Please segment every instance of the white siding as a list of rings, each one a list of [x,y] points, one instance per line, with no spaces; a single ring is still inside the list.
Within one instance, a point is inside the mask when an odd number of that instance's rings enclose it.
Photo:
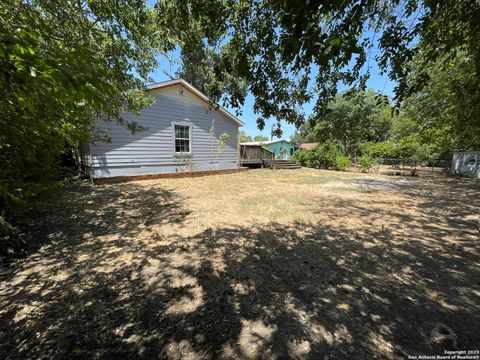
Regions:
[[[452,170],[454,174],[458,174],[480,178],[480,151],[466,151],[464,152],[455,152],[453,156],[452,163]]]
[[[149,92],[157,101],[150,107],[143,110],[139,116],[132,114],[124,114],[125,119],[134,121],[149,129],[132,135],[128,130],[113,123],[107,123],[99,124],[111,138],[111,143],[95,143],[91,145],[91,171],[93,177],[105,177],[177,172],[185,169],[174,153],[174,142],[172,122],[186,122],[192,124],[192,160],[196,170],[237,168],[237,144],[239,124],[218,111],[214,109],[210,110],[207,104],[181,85],[174,85]],[[223,153],[217,156],[218,146],[218,137],[223,133],[230,134]],[[216,134],[216,140],[209,134],[213,121]]]

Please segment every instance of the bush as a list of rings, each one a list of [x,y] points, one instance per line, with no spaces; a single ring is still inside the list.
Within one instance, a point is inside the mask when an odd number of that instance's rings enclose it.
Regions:
[[[410,135],[412,136],[405,137],[401,139],[396,143],[390,141],[378,142],[377,143],[371,142],[367,142],[360,144],[359,148],[361,152],[362,156],[367,156],[374,159],[410,159],[416,161],[426,161],[437,160],[441,155],[436,151],[432,145],[426,144],[422,144],[417,135]]]
[[[303,149],[299,149],[294,152],[294,153],[290,158],[291,161],[302,166],[307,166],[307,162],[310,155],[310,151]]]
[[[358,158],[359,162],[362,172],[367,172],[374,166],[375,162],[375,160],[371,157],[368,155],[363,155]]]
[[[315,168],[320,168],[340,170],[344,170],[352,165],[349,158],[344,155],[340,146],[331,142],[326,143],[317,145],[314,149],[310,151],[302,149],[297,150],[291,158],[292,161],[303,166]]]
[[[335,162],[333,166],[334,169],[337,170],[343,171],[350,167],[351,167],[351,159],[346,156],[342,154],[337,154],[335,158]]]
[[[387,141],[382,142],[367,142],[360,144],[359,148],[362,154],[370,157],[371,158],[379,158],[384,159],[399,158],[399,146],[393,142]]]
[[[19,241],[19,233],[20,233],[19,229],[15,227],[5,219],[3,215],[0,215],[0,259],[3,257],[11,254]]]

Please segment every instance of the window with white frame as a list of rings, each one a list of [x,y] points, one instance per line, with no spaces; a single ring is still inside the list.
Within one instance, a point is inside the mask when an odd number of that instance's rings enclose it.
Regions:
[[[175,153],[191,153],[191,125],[183,124],[174,124],[174,149]]]

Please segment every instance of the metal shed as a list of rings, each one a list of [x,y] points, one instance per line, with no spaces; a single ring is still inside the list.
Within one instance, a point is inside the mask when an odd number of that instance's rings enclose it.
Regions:
[[[452,171],[454,174],[470,176],[480,178],[480,150],[476,150],[474,151],[459,151],[454,153],[452,161]]]

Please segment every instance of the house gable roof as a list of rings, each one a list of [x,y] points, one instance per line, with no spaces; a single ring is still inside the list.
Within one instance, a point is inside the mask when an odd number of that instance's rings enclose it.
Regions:
[[[316,147],[317,143],[302,143],[301,145],[300,143],[300,148],[303,149],[308,150],[312,150]]]
[[[147,90],[154,90],[176,85],[180,85],[195,95],[201,100],[208,104],[208,105],[212,105],[213,103],[206,95],[184,80],[182,79],[176,79],[152,84],[147,86]],[[235,122],[240,126],[246,125],[242,121],[232,114],[222,106],[218,105],[218,111],[225,115],[226,117]]]

